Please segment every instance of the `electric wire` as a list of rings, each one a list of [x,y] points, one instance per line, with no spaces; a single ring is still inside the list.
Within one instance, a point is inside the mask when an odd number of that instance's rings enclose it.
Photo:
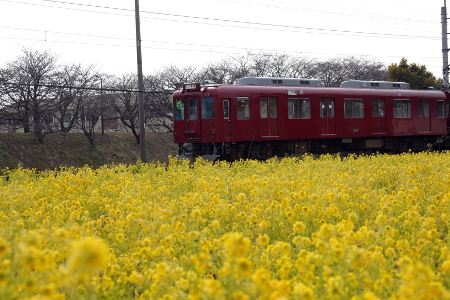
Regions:
[[[204,23],[205,20],[209,21],[244,24],[248,27],[239,26],[232,26],[238,28],[265,30],[271,30],[297,32],[302,32],[301,30],[309,30],[309,32],[303,32],[308,34],[328,34],[348,36],[369,37],[384,38],[420,39],[437,40],[441,37],[433,37],[418,35],[415,36],[407,35],[385,34],[349,31],[331,30],[320,28],[292,26],[276,24],[247,22],[232,20],[227,20],[212,18],[189,16],[175,14],[141,11],[145,14],[161,15],[169,17],[197,19],[203,22],[194,22],[186,20],[160,18],[156,18],[157,20],[182,22],[205,25],[226,26],[230,26],[230,24],[218,24]],[[144,42],[168,44],[174,44],[183,46],[198,47],[209,47],[209,50],[193,49],[182,48],[182,49],[162,47],[148,46],[143,48],[176,51],[191,51],[189,52],[240,54],[240,53],[225,51],[217,51],[217,49],[252,50],[258,50],[262,51],[263,49],[258,49],[222,46],[218,45],[208,45],[180,43],[161,41],[153,41],[143,40]],[[78,9],[77,10],[94,13],[98,13],[111,14],[131,17],[131,14],[135,10],[121,8],[61,1],[51,0],[42,0],[46,2],[55,3],[66,5],[72,5],[88,7],[96,9],[108,9],[108,10],[129,12],[130,14],[121,14],[102,11],[98,11]],[[119,44],[115,44],[79,42],[64,41],[49,39],[49,42],[78,44],[123,47],[135,47]],[[82,36],[122,40],[132,40],[127,38],[87,35],[75,33],[52,32],[58,34]],[[6,2],[49,7],[74,10],[74,8],[61,7],[42,4],[8,0],[0,0]],[[3,39],[10,39],[36,41],[43,41],[40,39],[32,39],[13,37],[0,37]],[[264,49],[264,51],[275,52],[280,52],[297,53],[300,51],[270,50]],[[345,55],[345,54],[306,52],[316,54],[326,54]],[[396,19],[408,21],[412,19],[396,18]],[[264,27],[249,27],[247,25],[262,26]],[[39,30],[42,32],[51,32],[46,30]],[[33,30],[31,29],[25,29],[21,28],[21,30]],[[266,28],[268,27],[276,27],[274,28]],[[39,31],[38,29],[33,31]]]
[[[279,53],[292,53],[304,55],[308,56],[310,58],[315,58],[309,55],[325,55],[348,56],[352,56],[352,54],[347,53],[343,53],[317,52],[303,52],[296,50],[283,50],[271,49],[249,48],[233,48],[236,50],[241,50],[249,52],[254,51],[259,51]],[[239,55],[244,53],[242,52],[222,51],[214,50],[214,48],[221,46],[215,46],[207,45],[212,48],[208,50],[197,49],[175,48],[148,46],[143,45],[142,48],[145,49],[161,50],[174,51],[188,52],[211,53],[220,54],[235,55]],[[47,39],[46,42],[57,43],[77,44],[84,45],[89,45],[109,47],[135,48],[135,45],[110,44],[102,43],[75,42],[71,41],[62,41]],[[4,37],[0,36],[0,39],[8,39],[26,41],[32,41],[43,42],[43,39],[22,38],[18,38]],[[389,55],[383,57],[398,58],[404,57],[403,55]],[[423,58],[436,59],[441,57],[433,57],[421,57]],[[370,55],[368,54],[364,56],[377,57],[377,55]]]
[[[69,86],[65,85],[43,84],[36,84],[22,83],[12,82],[0,81],[0,84],[9,85],[25,86],[32,87],[38,86],[39,87],[55,88],[64,89],[90,90],[98,91],[117,92],[143,93],[144,94],[173,94],[173,92],[150,91],[142,91],[125,89],[103,88],[89,87]]]
[[[407,30],[411,30],[411,27],[417,27],[416,31],[432,33],[433,32],[423,30],[424,28],[435,29],[435,26],[425,26],[422,24],[436,24],[436,22],[426,21],[427,20],[408,19],[389,16],[364,12],[345,7],[345,13],[341,13],[337,12],[343,8],[326,4],[327,8],[335,8],[335,10],[331,11],[320,9],[315,9],[302,6],[298,8],[298,3],[294,4],[294,5],[290,3],[283,7],[275,5],[257,2],[227,1],[224,2],[237,3],[242,5],[255,6],[280,10],[285,10],[290,12],[297,11],[302,14],[308,13],[308,15],[314,15],[324,19],[325,15],[327,20],[335,20],[347,22],[351,21],[347,18],[349,17],[354,19],[357,21],[352,21],[352,25],[357,24],[367,25],[367,23],[358,21],[364,14],[364,21],[375,21],[377,28],[387,28],[390,30],[396,29],[405,30],[405,28],[394,27],[387,24],[393,24],[403,26],[408,26]],[[317,4],[325,6],[319,2],[315,1],[301,1],[314,4],[316,7]],[[408,22],[408,25],[397,22],[395,20],[406,22]],[[274,1],[279,3],[286,4],[282,1]],[[224,0],[215,0],[221,3]],[[356,12],[354,13],[346,13],[348,12]]]
[[[102,6],[98,5],[87,4],[83,4],[71,2],[55,0],[43,0],[41,1],[50,2],[64,4],[75,5],[92,7],[99,8],[103,8],[115,10],[118,10],[134,12],[134,10],[121,8],[109,7]],[[209,19],[211,18],[201,17],[186,16],[180,15],[176,15],[165,13],[160,13],[144,11],[139,11],[142,13],[151,13],[167,15],[172,15],[178,17],[188,17],[206,19],[210,20]],[[396,17],[393,19],[396,19],[408,21],[413,21],[417,22],[417,20],[401,18]],[[346,8],[346,11],[353,11],[359,13],[361,12],[359,11]],[[320,12],[324,12],[329,13],[336,14],[336,12],[332,12],[328,11],[320,10]],[[266,5],[266,6],[275,8],[280,9],[280,7],[276,6]],[[384,18],[392,18],[381,15],[373,15],[376,16],[380,16]],[[339,7],[326,5],[328,6],[326,7],[333,7],[339,9],[341,9]],[[316,2],[306,1],[302,1],[305,2],[309,2],[315,4],[316,4]],[[293,9],[290,7],[286,9]],[[240,22],[238,21],[231,21],[234,22]],[[345,14],[348,15],[353,16],[350,14]],[[430,23],[435,23],[433,22],[427,22]],[[338,14],[341,15],[343,14]],[[227,21],[229,20],[224,20]]]
[[[143,11],[139,11],[143,14],[151,14],[177,18],[188,18],[196,20],[202,20],[227,23],[226,24],[206,23],[189,21],[177,19],[168,19],[158,18],[159,20],[175,22],[182,22],[194,24],[217,26],[223,26],[240,28],[264,30],[283,31],[290,31],[287,29],[294,29],[290,32],[299,32],[296,30],[309,30],[320,31],[317,33],[322,33],[327,31],[331,33],[328,34],[351,36],[360,36],[364,35],[380,37],[391,37],[396,38],[400,37],[405,38],[430,39],[436,39],[439,37],[431,37],[416,35],[417,36],[407,35],[403,35],[387,33],[367,32],[362,32],[347,30],[343,30],[319,28],[310,27],[275,24],[256,22],[241,21],[228,19],[211,18],[195,16],[189,16],[177,14],[155,12]],[[126,9],[95,5],[52,0],[43,0],[41,1],[56,3],[73,5],[123,11],[132,12],[134,10]],[[30,5],[46,6],[47,5],[9,0],[0,0],[0,1],[25,4]],[[234,23],[248,26],[244,27],[236,25],[229,25]],[[266,27],[248,27],[250,26],[264,26]],[[63,7],[55,7],[59,8],[68,9]],[[99,12],[103,14],[107,12]],[[130,14],[125,16],[131,16]],[[271,27],[273,28],[266,28]]]

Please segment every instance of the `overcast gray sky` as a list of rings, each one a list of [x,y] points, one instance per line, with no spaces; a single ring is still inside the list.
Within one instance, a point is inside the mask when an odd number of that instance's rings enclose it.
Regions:
[[[174,0],[158,1],[140,0],[143,67],[144,74],[150,74],[168,65],[196,65],[203,66],[211,62],[217,62],[228,56],[243,54],[249,51],[264,51],[294,54],[311,58],[324,59],[340,56],[365,55],[388,64],[398,63],[403,56],[410,62],[424,65],[438,77],[442,77],[441,7],[445,5],[443,0],[420,1],[416,0],[339,0]],[[136,71],[135,25],[134,0],[0,0],[0,66],[16,57],[21,47],[51,50],[60,57],[60,63],[75,63],[96,64],[101,71],[116,74]]]

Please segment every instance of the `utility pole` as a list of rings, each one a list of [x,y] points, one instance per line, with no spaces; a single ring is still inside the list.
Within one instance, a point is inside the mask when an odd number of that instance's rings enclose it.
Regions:
[[[139,1],[135,0],[136,27],[137,58],[138,76],[138,89],[139,111],[140,133],[140,148],[141,160],[143,163],[147,163],[146,143],[145,132],[145,115],[144,96],[143,92],[144,92],[143,80],[142,65],[141,42],[140,26],[139,9]]]
[[[447,15],[446,4],[446,0],[444,0],[444,7],[441,7],[442,32],[442,42],[443,64],[443,86],[446,90],[449,86],[449,73],[448,54],[449,50],[448,47],[448,43],[447,22]]]
[[[101,97],[100,95],[101,105],[101,124],[102,136],[104,136],[104,107],[103,90],[102,77],[100,77]]]

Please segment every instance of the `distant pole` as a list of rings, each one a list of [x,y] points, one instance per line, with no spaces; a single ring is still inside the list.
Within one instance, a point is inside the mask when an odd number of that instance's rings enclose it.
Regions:
[[[442,30],[442,42],[443,64],[443,86],[448,88],[449,84],[449,76],[448,51],[449,53],[448,44],[447,22],[446,0],[444,0],[444,7],[441,7]]]
[[[143,90],[144,92],[143,78],[142,65],[141,42],[140,26],[139,9],[139,1],[135,0],[136,27],[136,34],[137,56],[138,78],[138,89],[139,111],[140,135],[140,148],[141,160],[143,163],[147,163],[146,143],[145,134],[145,116],[144,97]]]

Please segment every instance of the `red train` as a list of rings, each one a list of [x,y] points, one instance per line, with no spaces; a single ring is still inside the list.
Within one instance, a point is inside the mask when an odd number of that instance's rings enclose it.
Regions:
[[[223,159],[230,161],[241,159],[266,159],[274,156],[283,157],[287,155],[306,153],[368,153],[372,152],[391,153],[437,149],[450,149],[449,129],[450,125],[449,105],[450,95],[447,91],[433,90],[410,90],[407,83],[349,81],[336,88],[321,87],[320,81],[304,79],[258,78],[242,78],[237,85],[202,84],[196,83],[184,84],[182,89],[173,94],[174,142],[178,144],[180,157],[194,158],[200,156],[208,160]]]

